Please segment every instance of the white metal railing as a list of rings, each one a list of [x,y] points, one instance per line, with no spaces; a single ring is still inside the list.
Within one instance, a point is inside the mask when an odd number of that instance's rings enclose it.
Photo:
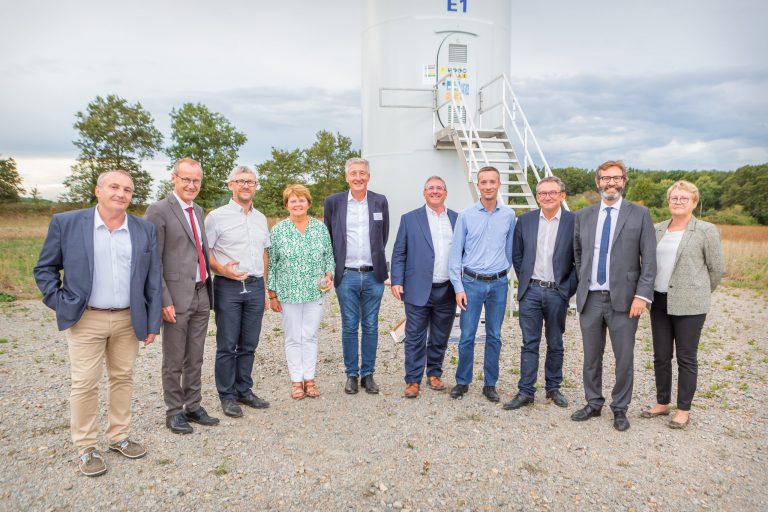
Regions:
[[[479,121],[482,126],[483,115],[497,108],[501,109],[501,126],[509,135],[510,131],[507,126],[507,121],[522,147],[523,159],[523,168],[526,172],[530,168],[538,183],[542,178],[540,171],[542,171],[544,177],[554,176],[521,106],[505,74],[501,74],[478,89],[478,107]],[[499,94],[500,98],[497,102],[488,106],[484,105],[486,96],[490,96],[494,87],[500,88]],[[540,162],[539,168],[531,153],[531,147],[534,151]],[[563,207],[568,210],[567,202],[563,201]]]
[[[461,90],[461,80],[450,71],[440,79],[433,87],[433,134],[436,130],[436,124],[439,114],[439,110],[447,105],[452,106],[453,112],[449,117],[449,126],[456,129],[464,139],[468,149],[469,173],[468,179],[474,182],[473,176],[482,166],[489,165],[489,159],[480,139],[480,135],[474,122],[472,114],[466,107]],[[446,90],[449,94],[449,99],[439,104],[440,85],[447,82]],[[476,153],[473,149],[475,143],[482,157],[483,165],[478,162]],[[462,119],[462,113],[466,113],[466,123]]]

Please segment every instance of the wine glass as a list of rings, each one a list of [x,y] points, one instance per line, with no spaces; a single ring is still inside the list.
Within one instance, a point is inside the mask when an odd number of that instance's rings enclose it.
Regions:
[[[251,292],[246,288],[245,278],[241,281],[243,289],[241,292],[238,293],[242,294],[246,294]],[[234,268],[234,270],[239,271],[239,265],[235,265]]]

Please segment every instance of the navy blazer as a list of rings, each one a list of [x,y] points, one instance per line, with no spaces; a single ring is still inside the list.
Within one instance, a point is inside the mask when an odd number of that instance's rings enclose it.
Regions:
[[[369,230],[370,244],[374,276],[378,282],[384,282],[388,277],[385,249],[388,240],[389,224],[388,202],[385,196],[368,190],[367,195],[369,218]],[[347,218],[347,203],[349,191],[344,191],[326,197],[324,204],[324,222],[330,234],[336,266],[334,278],[334,286],[339,287],[343,276],[346,257],[347,234],[346,230]],[[374,214],[381,213],[381,220],[374,220]]]
[[[518,301],[522,299],[528,288],[534,269],[537,248],[538,230],[541,210],[537,209],[519,217],[514,230],[513,247],[513,266],[518,278]],[[552,258],[553,270],[558,293],[566,300],[573,296],[577,289],[577,274],[574,259],[573,243],[575,214],[562,209]]]
[[[428,302],[431,291],[434,267],[435,255],[429,223],[425,207],[423,206],[402,215],[393,249],[391,263],[391,284],[404,286],[403,301],[418,306],[423,306]],[[458,214],[449,208],[447,212],[452,228],[455,227]]]
[[[94,261],[94,207],[53,215],[37,264],[34,269],[34,276],[38,287],[43,294],[43,302],[55,311],[59,330],[68,329],[79,321],[85,310],[91,293]],[[131,243],[130,311],[132,324],[138,340],[143,341],[149,333],[159,334],[161,321],[161,295],[160,264],[154,224],[128,214],[128,226]],[[62,269],[64,273],[63,281],[61,274]]]

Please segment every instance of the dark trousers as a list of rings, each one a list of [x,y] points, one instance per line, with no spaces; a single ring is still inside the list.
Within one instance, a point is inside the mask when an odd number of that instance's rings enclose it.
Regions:
[[[678,374],[677,409],[689,412],[697,384],[697,354],[701,331],[706,318],[706,314],[694,315],[668,315],[667,310],[667,294],[655,292],[650,314],[652,331],[654,354],[654,366],[657,396],[657,403],[665,405],[671,403],[672,363],[672,357],[676,351]]]
[[[404,348],[405,356],[405,383],[421,383],[425,368],[428,376],[442,377],[442,366],[447,345],[456,312],[455,294],[451,284],[448,282],[442,285],[433,285],[427,302],[423,307],[404,302],[406,317]]]
[[[201,373],[205,342],[210,312],[210,303],[206,286],[195,291],[189,308],[185,311],[176,311],[176,323],[163,322],[162,331],[162,382],[167,417],[184,411],[193,412],[199,409],[201,400]]]
[[[544,288],[535,284],[531,284],[524,294],[519,304],[519,319],[523,340],[521,352],[521,368],[518,386],[520,394],[530,397],[535,396],[535,386],[537,379],[539,359],[539,349],[542,332],[542,324],[544,324],[547,349],[545,360],[545,391],[558,390],[562,382],[563,355],[564,355],[563,341],[568,303],[567,299],[563,298],[557,290],[550,288]]]
[[[217,390],[221,400],[232,400],[249,395],[252,391],[253,382],[251,377],[255,350],[258,344],[265,304],[265,293],[263,277],[246,284],[247,293],[243,293],[243,283],[216,275],[214,282],[214,307],[217,330],[217,348],[215,364],[215,378]]]
[[[606,340],[606,329],[610,335],[611,343],[615,359],[615,382],[612,392],[611,408],[613,412],[626,412],[630,403],[633,389],[634,355],[635,338],[639,317],[629,318],[629,311],[617,311],[613,309],[609,293],[590,292],[580,315],[580,325],[584,351],[583,374],[585,397],[589,405],[596,408],[602,407],[605,401],[602,390],[603,358]]]

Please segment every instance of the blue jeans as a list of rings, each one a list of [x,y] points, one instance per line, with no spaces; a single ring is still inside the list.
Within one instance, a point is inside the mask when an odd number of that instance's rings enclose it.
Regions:
[[[340,284],[335,290],[339,301],[342,323],[342,345],[345,368],[347,376],[366,376],[374,373],[378,340],[378,315],[385,284],[376,281],[373,272],[365,272],[345,271]],[[360,350],[358,346],[358,329],[362,327],[362,335],[360,341]]]
[[[250,293],[241,294],[244,285],[240,282],[217,276],[214,279],[214,307],[217,330],[216,338],[217,346],[215,365],[215,378],[217,390],[221,400],[234,400],[239,397],[248,396],[252,391],[253,382],[251,377],[255,350],[258,344],[265,304],[263,277],[245,286]]]
[[[544,323],[547,346],[545,361],[545,391],[558,390],[562,382],[563,350],[563,339],[568,303],[556,290],[531,284],[524,294],[519,306],[519,323],[522,331],[523,343],[521,351],[521,368],[518,386],[520,394],[529,397],[534,397],[536,391],[535,386],[538,372],[539,352],[542,330],[542,323]]]
[[[460,318],[461,337],[459,343],[459,357],[456,375],[456,383],[466,385],[472,382],[475,337],[483,305],[485,305],[485,323],[486,337],[484,357],[484,386],[496,386],[499,374],[499,359],[501,347],[500,332],[505,313],[508,287],[508,279],[505,277],[491,281],[482,281],[463,275],[462,280],[467,300],[466,310],[462,311]]]

